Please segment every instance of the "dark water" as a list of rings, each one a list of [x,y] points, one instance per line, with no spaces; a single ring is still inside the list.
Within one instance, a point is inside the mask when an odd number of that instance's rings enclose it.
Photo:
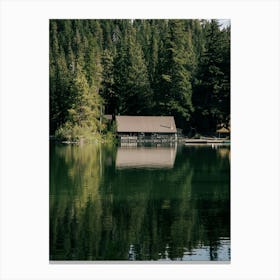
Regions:
[[[50,151],[50,260],[131,260],[222,261],[230,261],[230,146],[195,146],[151,147],[120,147],[95,145],[73,146],[52,144]]]

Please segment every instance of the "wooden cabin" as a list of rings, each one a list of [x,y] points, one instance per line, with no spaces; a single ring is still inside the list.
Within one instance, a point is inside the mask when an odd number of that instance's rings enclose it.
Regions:
[[[168,142],[173,142],[177,140],[177,130],[174,118],[173,116],[116,116],[117,134],[121,142]]]

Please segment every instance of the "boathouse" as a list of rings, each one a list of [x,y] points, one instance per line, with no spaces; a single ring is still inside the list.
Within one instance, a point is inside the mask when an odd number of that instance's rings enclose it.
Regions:
[[[177,130],[174,118],[173,116],[116,116],[117,132],[119,139],[123,142],[151,141],[158,142],[177,141]]]

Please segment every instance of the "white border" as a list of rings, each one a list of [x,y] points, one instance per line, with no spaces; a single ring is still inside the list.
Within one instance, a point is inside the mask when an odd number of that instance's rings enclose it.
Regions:
[[[279,262],[279,142],[279,1],[273,1],[149,1],[37,1],[21,1],[1,1],[1,174],[1,209],[0,278],[6,279],[156,279],[280,279]],[[232,257],[231,264],[223,265],[132,265],[57,265],[49,264],[48,257],[48,18],[230,18],[232,25],[232,191]]]

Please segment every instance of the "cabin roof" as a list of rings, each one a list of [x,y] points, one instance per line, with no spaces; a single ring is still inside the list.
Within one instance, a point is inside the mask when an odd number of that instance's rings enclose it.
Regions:
[[[117,130],[117,132],[130,132],[163,133],[176,133],[177,131],[175,122],[173,116],[116,116]]]
[[[230,133],[230,130],[224,127],[221,128],[215,131],[218,133]]]

